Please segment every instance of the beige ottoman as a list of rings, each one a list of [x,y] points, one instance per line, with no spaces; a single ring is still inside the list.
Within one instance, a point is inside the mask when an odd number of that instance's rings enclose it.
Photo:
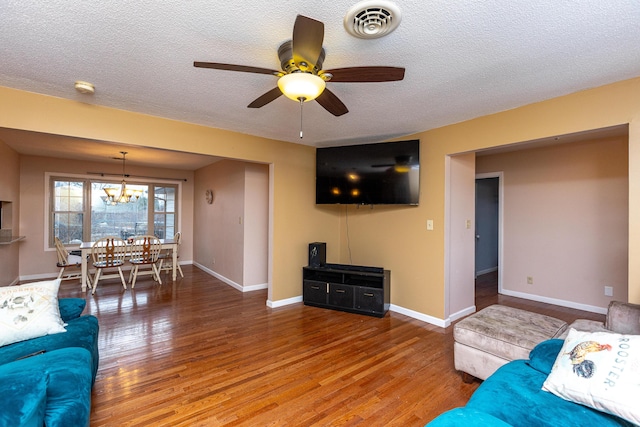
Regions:
[[[456,369],[477,378],[484,380],[492,374],[501,366],[514,359],[528,359],[529,353],[537,344],[545,340],[561,335],[567,327],[567,323],[563,321],[552,317],[501,305],[492,305],[458,322],[454,327],[454,361]],[[469,380],[469,376],[465,376],[465,380]]]

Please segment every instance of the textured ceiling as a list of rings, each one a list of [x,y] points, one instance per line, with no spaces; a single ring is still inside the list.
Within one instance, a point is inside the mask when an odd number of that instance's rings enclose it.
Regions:
[[[382,141],[640,75],[640,2],[632,0],[594,0],[572,1],[544,0],[429,0],[396,1],[403,15],[399,28],[384,38],[365,40],[348,35],[343,26],[343,16],[357,1],[337,0],[329,2],[289,0],[275,2],[191,0],[187,1],[123,0],[84,1],[50,0],[39,2],[0,0],[0,85],[9,87],[271,138],[317,146]],[[194,68],[193,60],[229,63],[279,69],[277,46],[290,38],[297,13],[325,22],[325,69],[353,66],[385,65],[406,67],[405,80],[391,83],[331,83],[327,84],[351,111],[342,117],[334,117],[314,102],[304,104],[304,139],[299,140],[300,105],[283,97],[259,109],[247,109],[248,103],[277,85],[273,76]],[[96,87],[95,95],[81,95],[72,88],[75,80],[91,81]]]

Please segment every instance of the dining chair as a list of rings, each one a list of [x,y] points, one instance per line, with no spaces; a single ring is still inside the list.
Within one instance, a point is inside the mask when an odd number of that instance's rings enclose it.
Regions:
[[[116,268],[118,271],[118,275],[103,275],[102,278],[115,277],[119,275],[122,284],[125,290],[127,289],[126,282],[122,271],[122,267],[125,263],[127,252],[127,247],[125,241],[118,237],[108,236],[98,240],[92,245],[91,254],[93,267],[97,269],[93,280],[92,293],[94,295],[103,270]]]
[[[160,269],[162,261],[158,259],[161,252],[161,241],[155,236],[151,235],[135,236],[131,245],[129,262],[132,264],[132,268],[129,279],[132,289],[134,288],[138,275],[151,274],[154,280],[161,284]],[[150,265],[151,269],[146,271],[140,271],[140,266]]]
[[[80,255],[70,254],[69,252],[58,237],[54,237],[55,246],[58,260],[56,265],[60,270],[57,278],[63,280],[82,279],[81,269],[82,259]],[[65,269],[75,269],[75,271],[65,273]]]
[[[161,266],[161,270],[167,272],[173,271],[173,249],[167,249],[161,253],[160,258],[162,261]],[[180,258],[179,257],[179,249],[181,242],[181,232],[176,232],[173,239],[176,244],[175,246],[176,254],[176,259]],[[184,276],[179,263],[176,263],[176,268],[180,274],[183,279]]]

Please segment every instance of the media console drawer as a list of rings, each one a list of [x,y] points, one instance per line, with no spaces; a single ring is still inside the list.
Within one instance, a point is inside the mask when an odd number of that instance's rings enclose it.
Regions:
[[[311,302],[319,304],[327,304],[327,297],[328,295],[326,283],[322,282],[305,280],[303,282],[303,301],[307,302]]]
[[[383,311],[384,303],[384,289],[379,289],[364,287],[356,287],[355,296],[355,309],[373,313],[379,313]]]
[[[383,317],[389,309],[390,301],[390,271],[368,267],[348,266],[344,269],[336,268],[335,264],[330,267],[303,267],[303,301],[305,305],[327,308],[379,317]]]

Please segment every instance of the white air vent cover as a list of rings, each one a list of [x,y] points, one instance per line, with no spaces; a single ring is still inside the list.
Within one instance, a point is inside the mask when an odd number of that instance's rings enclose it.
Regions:
[[[353,6],[347,13],[344,19],[344,26],[348,33],[359,38],[378,38],[386,35],[393,31],[400,24],[401,16],[399,8],[391,2],[382,0],[365,0]]]

